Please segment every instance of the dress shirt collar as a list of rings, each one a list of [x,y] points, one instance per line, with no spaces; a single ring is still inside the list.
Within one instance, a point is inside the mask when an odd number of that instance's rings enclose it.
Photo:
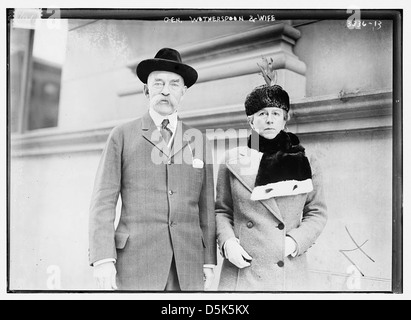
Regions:
[[[165,119],[169,119],[170,124],[169,122],[168,128],[174,133],[175,133],[177,127],[178,119],[178,115],[176,110],[173,114],[167,116],[163,116],[161,115],[152,108],[149,108],[149,113],[157,128],[161,130],[162,122]]]

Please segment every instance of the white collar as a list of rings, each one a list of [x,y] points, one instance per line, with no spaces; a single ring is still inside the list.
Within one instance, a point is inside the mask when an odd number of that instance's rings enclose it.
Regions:
[[[173,114],[167,116],[163,116],[157,112],[152,108],[150,108],[149,111],[149,113],[151,117],[158,129],[160,129],[162,125],[162,121],[167,118],[170,122],[168,126],[168,127],[173,133],[176,131],[178,120],[178,115],[176,110]]]

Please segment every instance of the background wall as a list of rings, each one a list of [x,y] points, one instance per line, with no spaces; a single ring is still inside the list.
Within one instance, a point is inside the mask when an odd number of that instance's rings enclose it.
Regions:
[[[88,209],[94,177],[104,142],[113,126],[141,115],[147,110],[147,102],[141,91],[142,87],[133,72],[135,64],[143,58],[151,57],[162,47],[170,46],[182,50],[183,59],[199,69],[199,83],[187,92],[180,115],[190,124],[203,129],[232,128],[237,130],[247,128],[243,107],[245,97],[253,87],[262,83],[257,66],[262,54],[275,57],[279,67],[279,83],[291,93],[294,115],[289,130],[298,134],[307,150],[317,154],[322,165],[330,219],[323,234],[309,252],[310,266],[319,290],[332,291],[391,290],[392,152],[392,85],[392,23],[384,20],[379,31],[368,28],[349,30],[343,21],[294,21],[254,23],[244,22],[199,24],[188,22],[174,24],[162,22],[107,20],[69,20],[66,60],[63,65],[58,124],[56,128],[39,130],[13,135],[11,156],[10,243],[10,288],[14,290],[43,289],[85,290],[94,288],[91,269],[88,265]],[[368,240],[362,248],[374,262],[359,251],[347,252],[348,260],[339,250],[356,249],[346,229],[359,245]],[[353,261],[363,273],[363,278],[351,266]],[[221,261],[220,257],[214,289],[217,285]],[[216,145],[215,154],[220,156],[222,151]],[[225,140],[224,135],[218,135],[219,142]],[[245,134],[238,140],[244,142]]]
[[[357,30],[347,29],[345,20],[334,21],[323,21],[299,27],[302,35],[295,47],[295,52],[307,65],[306,79],[307,78],[306,96],[311,97],[335,94],[341,91],[348,93],[358,93],[364,91],[373,91],[377,89],[392,90],[392,60],[393,38],[392,21],[382,20],[381,29],[368,27]],[[374,23],[371,19],[365,22]]]

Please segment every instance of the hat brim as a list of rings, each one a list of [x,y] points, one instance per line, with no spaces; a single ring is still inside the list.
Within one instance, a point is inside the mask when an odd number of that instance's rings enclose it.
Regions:
[[[136,72],[138,77],[143,83],[147,83],[148,76],[154,71],[165,71],[172,72],[178,74],[183,77],[185,85],[189,88],[196,82],[198,78],[198,74],[196,70],[190,66],[181,63],[175,62],[169,60],[154,58],[156,59],[150,59],[144,60],[137,65]]]

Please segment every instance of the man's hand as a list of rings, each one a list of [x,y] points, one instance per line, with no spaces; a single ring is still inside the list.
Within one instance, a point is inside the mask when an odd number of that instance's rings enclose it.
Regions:
[[[204,290],[207,291],[211,289],[211,286],[214,279],[214,272],[213,268],[204,267],[203,269],[204,277]]]
[[[225,248],[226,258],[233,264],[239,268],[241,269],[247,267],[251,265],[250,263],[252,259],[252,258],[244,249],[238,242],[239,241],[235,238],[231,238],[224,243]]]
[[[93,267],[94,271],[94,277],[96,280],[98,288],[104,290],[116,290],[118,289],[116,283],[116,275],[117,273],[114,262],[107,262],[100,265],[96,266]]]

